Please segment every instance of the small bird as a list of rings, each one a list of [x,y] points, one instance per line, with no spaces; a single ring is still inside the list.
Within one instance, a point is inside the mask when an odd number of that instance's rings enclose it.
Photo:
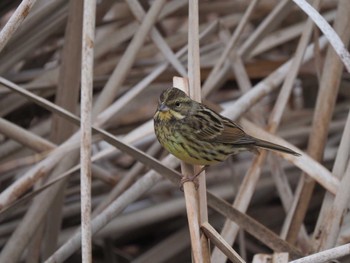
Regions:
[[[158,140],[163,147],[172,154],[181,160],[189,164],[200,165],[206,166],[222,162],[230,156],[246,150],[256,152],[258,148],[261,148],[283,152],[298,156],[299,154],[288,148],[266,141],[253,137],[245,133],[242,128],[229,119],[210,109],[201,103],[194,101],[182,91],[176,88],[167,88],[160,96],[157,110],[154,116],[154,129]]]

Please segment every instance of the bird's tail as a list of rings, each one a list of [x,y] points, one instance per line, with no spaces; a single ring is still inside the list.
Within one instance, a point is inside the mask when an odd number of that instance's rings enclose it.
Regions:
[[[255,145],[258,147],[264,148],[267,149],[274,150],[290,154],[297,156],[298,156],[302,155],[286,147],[276,144],[266,141],[258,139],[256,139],[256,141]]]

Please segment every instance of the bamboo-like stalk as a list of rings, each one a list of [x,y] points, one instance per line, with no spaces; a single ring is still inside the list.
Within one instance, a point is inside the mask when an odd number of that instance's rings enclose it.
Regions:
[[[282,115],[287,104],[288,99],[290,95],[292,88],[303,58],[311,34],[312,28],[312,24],[309,20],[303,33],[297,49],[295,57],[292,62],[291,69],[288,73],[282,87],[274,107],[268,121],[268,132],[275,133],[278,126],[281,121]],[[315,1],[313,6],[318,6],[320,1]],[[287,211],[291,205],[285,207]],[[263,163],[263,161],[257,160],[257,162]],[[255,171],[251,170],[251,173],[255,174]],[[259,158],[264,158],[264,156],[259,156]],[[255,165],[256,169],[261,169]],[[304,232],[304,237],[306,237],[306,232]],[[290,188],[287,185],[283,187]],[[281,191],[279,192],[282,194],[285,192]],[[243,75],[239,71],[238,74]],[[242,192],[246,192],[243,189]],[[286,183],[286,180],[283,181]]]
[[[26,18],[34,4],[35,4],[36,0],[25,0],[20,3],[20,4],[14,13],[1,31],[0,34],[0,52],[1,52],[8,42],[19,27],[25,18]]]
[[[326,193],[322,206],[320,214],[314,233],[313,237],[314,241],[314,245],[317,251],[321,251],[325,249],[328,249],[335,245],[336,240],[339,234],[339,230],[341,226],[341,222],[344,215],[344,202],[348,203],[347,196],[348,190],[342,189],[348,183],[344,182],[347,180],[345,170],[346,162],[349,158],[350,150],[348,146],[350,142],[350,113],[348,116],[335,162],[334,164],[333,171],[334,176],[341,179],[340,184],[339,190],[335,196],[328,193]],[[343,172],[345,174],[342,176]]]
[[[339,258],[350,254],[350,244],[346,244],[341,246],[333,248],[314,254],[310,255],[306,257],[295,260],[290,262],[291,263],[308,263],[325,262]]]
[[[235,31],[231,38],[229,39],[228,43],[225,48],[220,57],[217,61],[215,65],[209,74],[203,86],[203,90],[207,89],[211,86],[210,83],[213,79],[216,74],[218,74],[219,69],[221,68],[225,60],[228,58],[229,54],[235,47],[237,45],[238,39],[247,23],[252,13],[258,2],[257,0],[253,0],[249,5]]]
[[[54,144],[28,131],[22,128],[17,126],[10,122],[2,118],[0,118],[0,130],[1,134],[7,136],[36,151],[45,151],[53,149],[55,146]]]
[[[311,126],[315,109],[314,103],[326,53],[322,50],[327,43],[327,37],[314,33],[315,44],[305,47],[311,31],[311,17],[298,6],[305,1],[280,1],[276,5],[270,0],[236,2],[228,0],[199,3],[198,10],[188,11],[188,0],[167,0],[149,21],[149,32],[140,32],[156,2],[100,0],[96,6],[96,34],[94,42],[94,99],[105,93],[109,82],[114,94],[104,106],[103,112],[97,113],[91,127],[94,133],[92,151],[91,205],[94,209],[91,232],[96,246],[92,247],[93,259],[111,262],[123,258],[134,262],[191,261],[190,248],[196,246],[196,258],[209,259],[204,231],[211,233],[216,246],[233,255],[233,251],[217,232],[223,232],[222,223],[229,218],[241,229],[240,240],[234,248],[247,262],[287,261],[288,256],[292,257],[334,247],[349,242],[350,220],[346,208],[348,197],[348,148],[349,105],[348,80],[342,76],[338,95],[328,127],[321,123],[319,130],[329,130],[322,161],[316,161],[305,153],[307,141],[315,135]],[[0,261],[51,262],[79,258],[82,244],[79,175],[79,134],[72,135],[83,121],[78,117],[81,55],[81,14],[83,10],[76,1],[37,1],[25,20],[15,31],[0,54],[0,168],[1,172],[0,209]],[[185,190],[186,201],[179,189],[181,174],[177,171],[180,161],[172,156],[165,156],[154,136],[152,118],[160,91],[171,85],[173,75],[185,76],[187,62],[191,96],[199,100],[201,95],[209,99],[204,104],[220,109],[213,102],[225,109],[222,114],[233,120],[243,117],[240,123],[248,134],[292,148],[303,155],[299,157],[271,153],[266,163],[262,152],[252,166],[251,153],[242,153],[221,164],[208,167],[206,178],[200,177],[199,189]],[[312,194],[304,224],[308,230],[314,228],[314,220],[318,215],[318,222],[312,237],[299,230],[295,247],[276,235],[285,224],[287,229],[291,218],[285,211],[290,211],[300,170],[321,185]],[[230,203],[234,199],[249,206],[249,217],[227,205],[227,212],[217,213],[221,205],[214,205],[208,214],[206,207],[206,188]],[[322,0],[319,15],[329,22],[339,23],[344,16],[337,13],[340,1]],[[0,1],[1,11],[0,27],[6,25],[19,4]],[[112,82],[113,70],[123,70],[117,84]],[[145,35],[134,51],[130,46],[141,35]],[[189,15],[197,16],[198,22],[190,23]],[[221,261],[227,257],[214,247]],[[195,239],[191,244],[188,223]],[[186,221],[186,203],[188,207],[190,221]],[[340,39],[347,33],[336,31]],[[275,252],[266,256],[267,247]],[[350,258],[343,249],[344,261]],[[319,212],[324,190],[326,194]],[[204,90],[200,91],[200,83],[204,83]],[[267,131],[263,129],[268,118]]]
[[[307,2],[304,0],[293,0],[304,12],[308,14],[308,15],[320,29],[324,34],[327,38],[337,54],[344,64],[348,72],[350,72],[350,55],[346,47],[347,46],[341,38],[317,11],[315,11],[311,5]]]
[[[182,64],[181,63],[177,58],[163,38],[160,33],[156,28],[152,28],[150,31],[150,35],[153,40],[159,49],[177,71],[184,77],[186,76],[186,71]],[[145,12],[142,7],[138,1],[129,1],[131,0],[127,1],[127,2],[131,10],[139,21],[140,23],[145,16]]]
[[[79,96],[81,61],[81,46],[83,1],[79,0],[69,4],[69,11],[65,39],[62,56],[62,63],[58,75],[58,84],[55,99],[55,103],[72,112],[77,112],[77,103]],[[58,238],[62,221],[62,209],[64,202],[64,196],[67,184],[67,180],[63,180],[59,185],[48,194],[55,196],[46,220],[46,227],[52,231],[45,231],[43,238],[44,247],[42,255],[43,259],[48,258],[55,250],[57,246]],[[64,142],[75,132],[77,127],[72,124],[67,122],[64,118],[57,116],[53,116],[52,121],[52,125],[50,135],[50,139],[57,144]],[[54,178],[68,167],[73,166],[72,160],[77,160],[78,153],[77,151],[68,158],[63,158],[58,167],[50,174],[50,178]],[[42,206],[41,202],[37,202],[36,206]],[[42,198],[48,200],[49,198]]]
[[[262,90],[263,92],[267,92],[264,89],[266,87],[262,86],[260,87],[262,88],[260,91],[259,89],[255,89],[253,93],[253,96],[257,96],[255,94],[256,90],[257,92],[258,90],[257,95],[260,96],[264,93],[258,93]],[[248,106],[252,104],[250,103],[253,103],[257,100],[249,100],[249,104],[247,104],[244,102],[245,104],[240,108],[242,112],[243,110],[244,112],[244,107],[250,107]],[[42,99],[38,99],[39,102],[40,100],[41,105],[46,106],[44,107],[48,106],[48,102],[44,102]],[[53,105],[52,106],[53,108],[51,109],[55,109],[58,113],[59,112],[63,113],[65,111],[59,110],[59,108]],[[12,84],[9,84],[8,82],[4,81],[3,82],[3,83],[7,83],[6,85],[11,86],[12,88],[16,87]],[[67,113],[64,114],[67,116],[72,116],[69,118],[73,118],[75,120],[73,116],[71,114]],[[243,100],[251,97],[249,96],[244,96],[244,98],[242,98],[242,102],[246,100]],[[27,95],[25,96],[30,96],[29,93],[24,93],[22,93]],[[246,94],[249,95],[251,95],[250,92]],[[136,131],[135,131],[136,133],[138,132]],[[17,90],[19,91],[18,88]],[[306,54],[308,54],[307,52]],[[245,98],[246,97],[248,98]],[[74,149],[74,146],[73,147]]]
[[[336,194],[340,183],[338,179],[333,176],[326,168],[318,163],[305,153],[300,156],[292,156],[284,153],[276,152],[276,154],[291,162],[302,170],[309,174],[308,175],[319,183],[327,190],[332,194]],[[277,137],[257,126],[246,120],[242,120],[241,123],[244,128],[251,134],[256,137],[263,138],[274,142],[278,144],[284,145],[291,148],[298,152],[301,152],[299,150],[289,143],[280,138]]]
[[[56,32],[63,27],[67,17],[67,6],[67,2],[61,0],[59,1],[55,1],[51,4],[54,6],[56,5],[61,5],[56,9],[44,10],[47,11],[51,11],[51,16],[46,17],[46,21],[40,21],[39,25],[32,27],[33,32],[24,39],[21,39],[16,42],[16,46],[12,45],[11,49],[4,50],[3,51],[3,55],[1,58],[0,72],[2,73],[6,72],[18,62],[22,57],[27,56],[39,45],[49,36]],[[66,5],[62,4],[63,1]]]
[[[203,251],[200,234],[200,203],[199,196],[196,190],[195,182],[189,180],[183,183],[183,187],[185,198],[188,223],[191,241],[191,245],[193,258],[194,262],[206,262]],[[173,82],[173,86],[182,90],[189,94],[190,91],[187,80],[182,78],[174,77]],[[183,177],[184,178],[193,176],[194,173],[193,166],[181,161],[181,169]],[[194,91],[194,87],[190,90]],[[194,77],[192,74],[192,78]]]
[[[267,32],[271,32],[274,28],[276,28],[290,11],[290,7],[293,4],[289,1],[284,0],[279,2],[276,6],[270,13],[262,22],[256,30],[250,36],[243,44],[238,51],[238,55],[244,59],[250,54],[252,50],[258,43],[266,34]]]
[[[262,152],[256,159],[253,164],[251,168],[247,173],[247,175],[244,180],[240,189],[240,192],[235,200],[234,205],[237,208],[241,211],[245,211],[247,209],[250,199],[253,194],[253,190],[259,178],[261,166],[264,161],[266,152]],[[236,100],[235,106],[237,106],[238,111],[231,112],[234,114],[228,114],[228,110],[224,110],[223,114],[232,118],[235,119],[242,113],[244,103],[246,103],[246,99],[250,97],[249,104],[255,96],[254,93],[258,94],[258,90],[256,86],[255,88],[248,92],[237,101]],[[232,244],[238,232],[238,226],[231,222],[227,221],[221,233],[225,240]],[[223,261],[224,259],[223,255],[216,249],[214,249],[212,260],[215,261]],[[289,66],[293,63],[293,59],[289,62],[284,64],[283,67],[286,67],[285,70],[287,74],[287,68]],[[276,81],[279,74],[274,78],[272,78],[272,73],[269,77],[271,77],[270,81],[265,81],[271,85],[271,81]],[[304,57],[304,61],[306,60],[308,55],[312,55],[307,52]],[[260,86],[262,90],[264,88],[263,81]],[[281,70],[275,72],[281,73]],[[285,86],[289,89],[291,87]],[[260,132],[257,136],[261,135]],[[300,58],[303,56],[299,56]],[[272,86],[266,87],[268,88]],[[282,79],[279,80],[282,81]],[[335,188],[332,189],[335,190]]]
[[[287,251],[291,256],[291,258],[295,258],[299,257],[303,254],[297,249],[284,240],[280,238],[274,233],[270,230],[259,223],[250,217],[242,213],[238,210],[232,207],[226,202],[211,194],[208,194],[208,201],[211,207],[231,220],[236,222],[246,231],[265,243],[268,246],[275,251],[279,252],[283,252]]]
[[[164,5],[165,1],[163,0],[156,0],[152,5],[150,9],[146,15],[143,21],[136,34],[123,55],[117,66],[110,77],[103,90],[96,102],[94,106],[94,118],[108,106],[112,102],[116,95],[118,90],[125,79],[127,75],[129,69],[130,69],[138,51],[141,47],[148,33],[151,29],[154,24],[159,13]]]
[[[161,177],[160,175],[152,171],[143,176],[143,180],[137,181],[133,186],[123,193],[121,197],[117,199],[98,215],[92,220],[92,234],[96,233],[100,229],[105,226],[108,221],[117,214],[124,210],[127,205],[131,202],[135,201],[140,196],[151,188],[156,183],[160,181]],[[62,262],[70,256],[80,245],[81,235],[80,231],[71,238],[60,248],[46,261],[47,263],[54,262]],[[164,160],[164,164],[170,167],[174,165],[174,161],[175,157],[170,157]]]
[[[125,176],[110,192],[106,198],[95,208],[93,212],[93,216],[95,216],[101,212],[103,210],[114,200],[124,192],[132,183],[136,178],[136,177],[141,171],[144,167],[145,166],[141,163],[136,163]],[[146,153],[152,156],[158,151],[160,147],[159,144],[154,143]]]
[[[261,85],[260,84],[259,88],[255,89],[250,92],[247,93],[242,99],[237,102],[237,104],[242,103],[242,106],[240,106],[240,111],[234,113],[236,113],[241,114],[244,110],[255,102],[256,102],[259,97],[260,96],[261,96],[266,92],[272,89],[273,87]],[[53,109],[58,113],[63,114],[63,113],[70,118],[75,121],[77,121],[76,117],[75,117],[56,106],[51,103],[51,104],[46,101],[42,99],[37,98],[36,100],[38,103],[39,101],[42,106],[48,107],[49,106],[53,111]],[[18,91],[22,92],[22,94],[26,94],[26,96],[34,98],[34,96],[27,92],[21,91],[12,84],[11,85],[8,81],[2,80],[2,82],[13,89],[15,89]],[[310,56],[310,52],[311,48],[309,46],[309,54],[307,51],[306,54],[305,60],[309,59],[311,55]],[[279,75],[275,76],[271,74],[271,80],[274,77],[281,76]],[[288,64],[283,65],[283,70],[287,70],[285,69],[284,69]],[[137,133],[136,129],[134,133]],[[71,143],[67,143],[68,146]],[[253,97],[255,99],[250,99]],[[249,103],[246,102],[248,101]]]
[[[230,245],[222,238],[208,222],[206,222],[201,225],[201,228],[204,232],[206,236],[212,240],[215,245],[219,247],[219,248],[232,262],[237,263],[241,263],[245,262],[239,255],[238,253],[234,251]]]
[[[201,86],[200,63],[199,31],[199,0],[189,2],[189,8],[188,48],[188,93],[191,98],[197,101],[201,101]],[[190,187],[184,185],[185,197],[190,193],[192,199],[197,199],[198,207],[198,224],[200,225],[208,221],[207,199],[206,194],[206,176],[204,170],[198,177],[198,181],[199,185],[198,194],[195,194],[193,184],[190,184]],[[196,259],[194,256],[194,262],[210,262],[210,252],[208,240],[204,235],[200,235],[198,240],[199,242],[201,255]],[[199,173],[203,169],[199,166],[194,166],[194,171],[189,171],[188,168],[183,170],[185,172]],[[187,211],[191,213],[197,212],[194,210],[190,211],[187,207]],[[188,218],[190,225],[194,222]],[[199,233],[199,229],[195,229],[193,230]],[[188,193],[185,188],[190,188]],[[181,167],[187,167],[183,163]],[[190,241],[194,241],[192,237]]]
[[[119,111],[137,95],[143,90],[156,78],[165,71],[169,63],[167,62],[162,63],[143,79],[127,93],[105,110],[99,114],[95,122],[97,126],[101,126],[106,123],[109,119]],[[217,26],[217,22],[213,22],[208,25],[200,34],[199,39],[202,40],[213,32]],[[187,50],[187,46],[182,47],[175,55],[179,58],[185,54]]]
[[[84,1],[83,23],[82,32],[82,49],[81,72],[81,122],[80,159],[81,169],[80,173],[81,189],[81,211],[82,253],[82,262],[92,262],[92,248],[91,217],[91,153],[92,133],[91,129],[92,123],[92,101],[93,79],[93,58],[95,26],[95,19],[96,1]]]
[[[313,127],[311,133],[315,135],[309,138],[308,153],[317,160],[321,160],[325,145],[326,137],[328,132],[327,128],[333,111],[335,102],[337,96],[343,66],[339,58],[332,48],[329,48],[327,54],[320,85],[320,90],[318,96],[313,123]],[[292,208],[289,214],[292,218],[287,228],[288,232],[286,236],[290,242],[294,242],[299,231],[300,225],[304,219],[315,184],[315,181],[308,179],[304,173],[299,182]],[[343,33],[340,37],[344,43],[348,43],[350,36],[346,17],[350,8],[349,2],[340,0],[337,13],[338,19],[335,24],[335,30]],[[319,129],[319,127],[323,127],[323,129]]]

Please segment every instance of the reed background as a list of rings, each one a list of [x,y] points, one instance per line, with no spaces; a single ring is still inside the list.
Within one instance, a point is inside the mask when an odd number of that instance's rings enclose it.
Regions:
[[[242,1],[234,0],[204,1],[163,0],[145,1],[130,0],[122,1],[100,0],[95,7],[94,1],[37,0],[11,1],[3,0],[0,4],[0,138],[0,262],[7,262],[164,262],[208,262],[226,262],[228,256],[232,262],[287,262],[300,258],[298,262],[323,262],[337,257],[341,263],[349,261],[350,224],[349,209],[350,189],[350,115],[350,58],[346,50],[350,36],[350,4],[349,0],[329,1],[309,1],[317,11],[313,13],[305,1],[273,0]],[[192,168],[184,165],[161,149],[154,136],[152,119],[160,92],[172,85],[186,89],[192,97],[220,110],[226,116],[238,121],[249,134],[290,146],[302,153],[301,157],[262,152],[257,156],[251,153],[242,153],[218,165],[209,167],[199,180],[200,187],[197,191],[192,183],[185,183],[183,193],[179,188],[179,173],[192,173]],[[312,253],[315,258],[302,258]],[[330,31],[325,20],[335,31]],[[232,204],[232,209],[223,199]]]

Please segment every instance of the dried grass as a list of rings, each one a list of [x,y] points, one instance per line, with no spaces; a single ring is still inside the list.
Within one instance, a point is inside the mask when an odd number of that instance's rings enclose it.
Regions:
[[[227,258],[234,262],[321,262],[342,257],[349,261],[350,223],[349,208],[350,154],[349,73],[350,57],[347,50],[350,36],[349,20],[350,4],[349,0],[307,2],[302,0],[202,1],[163,0],[149,1],[130,0],[118,2],[110,0],[99,1],[95,10],[78,1],[22,1],[18,7],[15,1],[4,1],[0,26],[0,171],[1,175],[0,212],[0,262],[91,262],[226,262]],[[184,193],[178,189],[181,176],[199,171],[200,167],[191,167],[180,161],[162,151],[154,136],[152,118],[160,92],[171,85],[174,76],[178,76],[173,85],[184,89],[192,98],[217,108],[223,108],[222,114],[234,120],[238,120],[249,134],[285,145],[302,153],[301,157],[262,152],[257,156],[243,152],[220,165],[210,167],[199,176],[199,190],[191,181],[184,184]],[[93,91],[92,106],[89,96]],[[235,241],[240,229],[240,238]]]

